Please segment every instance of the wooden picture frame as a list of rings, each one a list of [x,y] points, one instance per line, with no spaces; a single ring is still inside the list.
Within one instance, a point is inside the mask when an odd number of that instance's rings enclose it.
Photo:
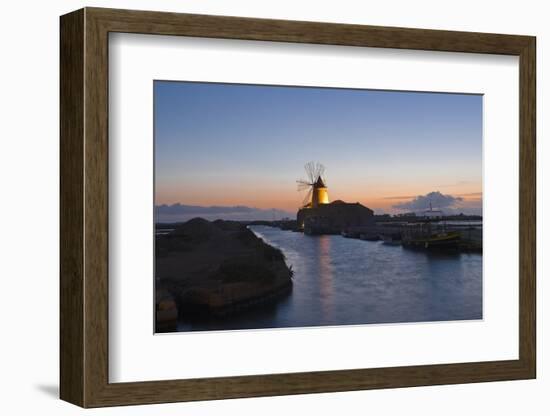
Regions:
[[[83,407],[92,407],[343,391],[536,378],[535,275],[536,228],[535,109],[535,37],[525,36],[475,33],[261,19],[92,8],[86,8],[62,16],[60,20],[61,40],[60,61],[61,71],[60,112],[61,155],[60,338],[60,395],[62,399]],[[519,56],[520,75],[519,108],[520,130],[520,185],[519,352],[519,360],[514,360],[297,373],[122,383],[109,383],[108,370],[108,36],[110,32],[287,42],[511,55]]]

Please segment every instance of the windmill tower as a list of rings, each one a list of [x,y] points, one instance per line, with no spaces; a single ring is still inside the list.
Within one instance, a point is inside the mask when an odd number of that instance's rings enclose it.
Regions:
[[[308,162],[304,167],[307,175],[307,180],[301,179],[297,181],[298,187],[298,191],[303,191],[307,189],[308,191],[303,201],[303,208],[316,208],[320,205],[329,203],[328,191],[323,176],[325,168],[321,163]]]

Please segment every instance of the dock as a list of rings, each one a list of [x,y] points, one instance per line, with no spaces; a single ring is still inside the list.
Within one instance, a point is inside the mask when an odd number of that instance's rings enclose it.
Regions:
[[[460,252],[482,253],[483,234],[481,221],[472,222],[467,220],[461,221],[455,217],[448,221],[444,219],[431,220],[413,219],[413,221],[393,220],[377,221],[365,226],[353,226],[340,229],[328,228],[321,223],[317,228],[311,226],[306,230],[308,235],[340,235],[345,238],[359,239],[365,241],[380,241],[384,236],[409,235],[409,240],[405,237],[403,246],[423,249],[420,245],[407,244],[413,236],[419,237],[431,233],[445,232],[458,234],[457,246],[452,248]],[[266,225],[276,227],[282,230],[300,231],[297,222],[292,220],[282,220],[280,221],[263,221],[261,225]]]

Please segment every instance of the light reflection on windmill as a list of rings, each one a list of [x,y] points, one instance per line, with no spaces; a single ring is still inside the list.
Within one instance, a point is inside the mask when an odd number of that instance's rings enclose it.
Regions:
[[[328,204],[329,202],[328,192],[326,184],[326,180],[323,175],[324,175],[325,168],[321,163],[309,162],[304,166],[307,176],[307,180],[301,179],[297,181],[298,187],[298,191],[303,191],[308,190],[302,202],[303,208],[316,208],[321,204]]]

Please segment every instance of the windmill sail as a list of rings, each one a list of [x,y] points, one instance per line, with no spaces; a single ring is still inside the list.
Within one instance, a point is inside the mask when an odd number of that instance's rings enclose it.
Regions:
[[[310,188],[307,192],[302,202],[302,206],[305,206],[311,203],[311,199],[313,191],[314,190]]]
[[[315,208],[320,204],[327,204],[329,203],[327,187],[326,186],[326,181],[323,176],[326,168],[321,164],[317,162],[308,162],[304,167],[307,176],[307,180],[301,179],[297,180],[298,191],[304,191],[307,189],[308,191],[303,201],[303,207],[308,207]]]

